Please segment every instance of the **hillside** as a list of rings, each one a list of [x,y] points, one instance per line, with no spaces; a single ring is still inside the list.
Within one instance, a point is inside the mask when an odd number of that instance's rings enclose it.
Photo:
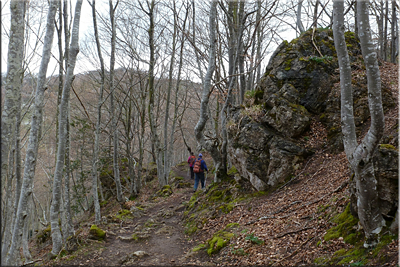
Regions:
[[[387,224],[380,236],[380,242],[376,248],[369,250],[363,248],[364,232],[357,220],[354,180],[343,147],[340,123],[340,91],[338,66],[331,30],[322,28],[316,32],[309,31],[290,42],[283,42],[274,53],[260,82],[254,90],[247,92],[243,105],[232,107],[227,125],[230,169],[227,177],[222,183],[212,183],[213,178],[209,174],[206,190],[193,193],[193,181],[189,179],[187,162],[183,161],[173,168],[169,176],[169,185],[159,190],[156,165],[149,163],[143,176],[145,183],[139,196],[121,204],[115,201],[112,177],[107,180],[108,198],[101,203],[102,224],[95,226],[93,208],[75,220],[75,235],[67,240],[66,246],[57,257],[50,259],[48,255],[51,248],[50,227],[38,233],[31,243],[35,265],[138,265],[142,266],[157,265],[197,265],[206,266],[235,265],[239,266],[260,264],[269,266],[306,265],[348,265],[352,266],[373,265],[396,266],[398,255],[398,235],[393,235],[393,222],[398,206],[398,65],[380,62],[385,127],[383,137],[373,156],[380,211]],[[349,31],[346,35],[351,61],[356,133],[360,141],[369,129],[368,91],[364,65],[357,38]],[[210,170],[214,168],[211,156],[204,151],[205,159]],[[122,164],[123,186],[127,186],[126,169]],[[319,47],[325,56],[318,56],[314,45]],[[106,165],[104,173],[111,173]]]
[[[98,241],[90,238],[89,230],[94,220],[92,213],[75,224],[76,233],[74,245],[62,251],[56,259],[48,260],[47,255],[51,248],[51,240],[44,238],[39,242],[39,236],[30,245],[36,266],[61,265],[79,265],[108,266],[112,265],[163,266],[176,266],[189,265],[210,266],[231,265],[238,266],[259,264],[272,266],[303,265],[342,265],[359,266],[364,265],[397,266],[398,254],[398,236],[392,236],[386,232],[377,248],[369,251],[359,247],[363,232],[357,230],[357,222],[346,209],[349,203],[348,180],[350,175],[344,151],[338,154],[329,153],[324,145],[327,141],[327,133],[319,122],[310,125],[308,142],[315,149],[314,153],[292,179],[273,192],[255,192],[246,180],[224,182],[220,184],[212,184],[208,177],[206,191],[193,194],[192,189],[193,181],[188,178],[187,167],[185,162],[175,167],[171,176],[172,192],[157,192],[156,179],[148,183],[138,199],[126,203],[123,209],[112,199],[102,205],[103,223],[98,226],[106,232],[106,239]],[[391,91],[397,97],[396,65],[384,64],[381,69],[383,82],[389,81]],[[385,135],[397,135],[398,105],[386,112]],[[214,239],[215,243],[210,251],[209,242]],[[205,156],[206,162],[211,166],[211,159]],[[364,132],[368,125],[367,121],[362,127]],[[231,169],[230,173],[234,176],[235,170]]]

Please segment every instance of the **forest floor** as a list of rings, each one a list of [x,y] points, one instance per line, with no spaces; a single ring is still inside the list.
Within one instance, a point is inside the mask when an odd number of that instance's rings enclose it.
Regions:
[[[193,194],[193,181],[188,177],[187,165],[183,164],[174,167],[175,175],[184,177],[184,181],[190,184],[183,188],[173,188],[172,195],[165,197],[154,195],[158,189],[156,181],[147,184],[139,198],[129,204],[139,207],[137,217],[123,217],[119,220],[115,219],[121,209],[120,205],[111,201],[102,207],[102,216],[108,219],[98,226],[107,232],[105,240],[99,241],[90,239],[88,234],[90,227],[94,222],[93,214],[77,223],[75,230],[79,231],[79,242],[77,250],[71,253],[65,253],[51,260],[46,256],[51,249],[51,239],[40,245],[31,240],[31,253],[37,266],[63,265],[90,266],[126,266],[130,265],[141,266],[175,266],[191,265],[204,266],[247,266],[251,265],[278,266],[304,266],[330,264],[325,260],[335,255],[339,257],[338,251],[352,250],[352,246],[344,241],[342,237],[326,241],[324,237],[328,230],[336,225],[333,218],[345,210],[349,202],[348,181],[350,176],[348,163],[344,152],[337,154],[331,154],[323,147],[327,137],[325,129],[318,123],[313,123],[309,133],[309,145],[315,149],[316,153],[307,159],[302,169],[298,170],[295,176],[291,181],[274,192],[262,195],[254,194],[241,202],[237,202],[229,213],[208,218],[207,222],[192,235],[185,234],[184,212]],[[210,240],[215,232],[224,229],[233,222],[239,225],[228,245],[210,257],[204,250],[193,252],[193,248]],[[398,266],[398,236],[376,252],[369,251],[369,265],[390,266]],[[386,114],[385,133],[391,133],[398,128],[398,105]],[[390,82],[397,78],[397,67],[389,66],[382,79]],[[360,257],[348,262],[344,266],[363,266]],[[397,99],[398,91],[397,82],[391,88]],[[199,198],[208,192],[197,192]],[[211,164],[211,158],[205,157],[207,164]],[[212,177],[208,176],[207,185],[211,184]]]

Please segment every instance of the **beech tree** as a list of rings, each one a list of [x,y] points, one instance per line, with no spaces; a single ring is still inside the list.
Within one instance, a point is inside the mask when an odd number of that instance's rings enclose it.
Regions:
[[[215,68],[216,56],[216,44],[217,40],[216,33],[217,2],[218,1],[212,1],[210,7],[209,23],[210,35],[210,43],[208,63],[208,67],[204,79],[202,95],[200,109],[200,116],[198,121],[195,127],[195,136],[200,146],[204,148],[209,151],[214,161],[216,170],[220,170],[219,169],[222,163],[221,155],[216,144],[210,139],[206,139],[203,131],[209,118],[208,111],[208,106],[210,95],[212,77],[214,73]],[[220,179],[217,172],[214,178],[215,183]]]
[[[77,0],[75,9],[73,26],[69,48],[68,65],[60,105],[59,126],[58,131],[59,135],[56,167],[54,176],[52,204],[50,209],[51,233],[53,245],[51,253],[56,256],[62,248],[62,237],[58,222],[60,209],[62,180],[64,164],[67,133],[67,119],[69,105],[70,91],[74,77],[74,70],[77,56],[79,52],[79,29],[82,1],[83,0]]]
[[[97,118],[95,132],[95,138],[93,155],[92,176],[92,193],[94,202],[95,214],[95,222],[96,224],[100,223],[101,217],[99,201],[98,196],[98,188],[97,190],[98,185],[97,180],[98,182],[98,175],[97,166],[99,159],[99,144],[101,121],[101,109],[103,102],[103,96],[105,81],[105,73],[104,60],[102,55],[101,48],[98,31],[97,22],[95,3],[95,0],[92,0],[92,11],[94,32],[97,50],[98,55],[100,62],[100,89],[98,102],[97,109]]]
[[[19,128],[21,112],[21,90],[24,73],[23,65],[24,55],[24,43],[25,17],[26,1],[12,0],[10,4],[11,17],[10,36],[8,48],[7,69],[7,74],[5,84],[5,96],[1,119],[1,181],[2,185],[6,185],[6,191],[2,189],[4,201],[1,206],[2,212],[2,222],[1,235],[2,239],[1,258],[2,266],[6,258],[6,254],[9,248],[12,229],[12,221],[15,217],[12,208],[12,204],[13,198],[9,195],[12,191],[12,175],[14,167],[14,155],[20,155],[19,142]],[[17,204],[19,192],[20,191],[16,190],[15,200]],[[15,157],[15,163],[18,167],[20,160]],[[9,192],[7,198],[5,192]],[[10,149],[12,147],[15,149]]]
[[[57,9],[57,1],[50,1],[50,5],[47,17],[46,31],[43,48],[42,58],[37,81],[35,96],[34,109],[31,121],[31,127],[25,159],[24,172],[22,186],[18,206],[15,223],[13,231],[11,245],[5,261],[5,265],[17,265],[19,257],[19,249],[21,246],[21,238],[22,238],[24,222],[28,213],[28,200],[32,193],[32,186],[37,159],[39,136],[42,120],[44,97],[44,92],[47,88],[46,81],[46,74],[50,58],[54,32],[54,22]]]
[[[374,166],[372,158],[373,153],[383,133],[384,123],[384,118],[381,93],[381,84],[379,68],[374,44],[371,39],[371,34],[368,15],[368,1],[357,1],[358,31],[360,39],[362,52],[366,68],[368,87],[368,100],[371,117],[371,125],[369,131],[359,145],[356,136],[353,108],[353,101],[351,79],[351,70],[350,63],[344,36],[344,18],[343,14],[344,6],[343,1],[339,0],[334,0],[334,21],[333,28],[335,48],[336,48],[340,71],[341,99],[341,112],[342,130],[344,146],[347,158],[354,173],[354,178],[356,182],[356,191],[358,216],[365,233],[366,239],[364,245],[365,247],[376,246],[379,235],[385,222],[380,212],[378,200],[377,183],[374,173]]]

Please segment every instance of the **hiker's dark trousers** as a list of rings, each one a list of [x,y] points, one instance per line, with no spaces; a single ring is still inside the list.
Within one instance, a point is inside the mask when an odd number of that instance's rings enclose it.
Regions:
[[[204,172],[199,172],[201,173],[195,173],[195,178],[194,191],[196,191],[199,184],[199,180],[201,182],[201,186],[203,190],[205,186],[204,185],[205,181],[204,176]]]
[[[190,176],[191,174],[190,178],[193,179],[194,179],[194,174],[193,167],[190,167]]]

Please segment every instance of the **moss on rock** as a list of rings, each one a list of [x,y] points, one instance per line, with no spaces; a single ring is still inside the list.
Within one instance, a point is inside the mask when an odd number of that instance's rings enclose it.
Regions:
[[[208,255],[216,254],[217,253],[224,247],[228,244],[230,240],[234,235],[235,234],[223,231],[218,231],[218,232],[214,234],[212,238],[208,240],[208,243],[209,247],[207,250]]]
[[[343,213],[339,214],[334,220],[337,225],[328,230],[325,236],[324,235],[324,240],[327,241],[341,237],[343,237],[345,242],[353,245],[362,238],[362,234],[354,229],[358,223],[358,219],[353,216],[350,211],[350,205],[349,203]]]
[[[92,225],[90,229],[89,233],[91,237],[92,238],[98,240],[104,240],[106,236],[106,232],[101,229],[96,225]]]

